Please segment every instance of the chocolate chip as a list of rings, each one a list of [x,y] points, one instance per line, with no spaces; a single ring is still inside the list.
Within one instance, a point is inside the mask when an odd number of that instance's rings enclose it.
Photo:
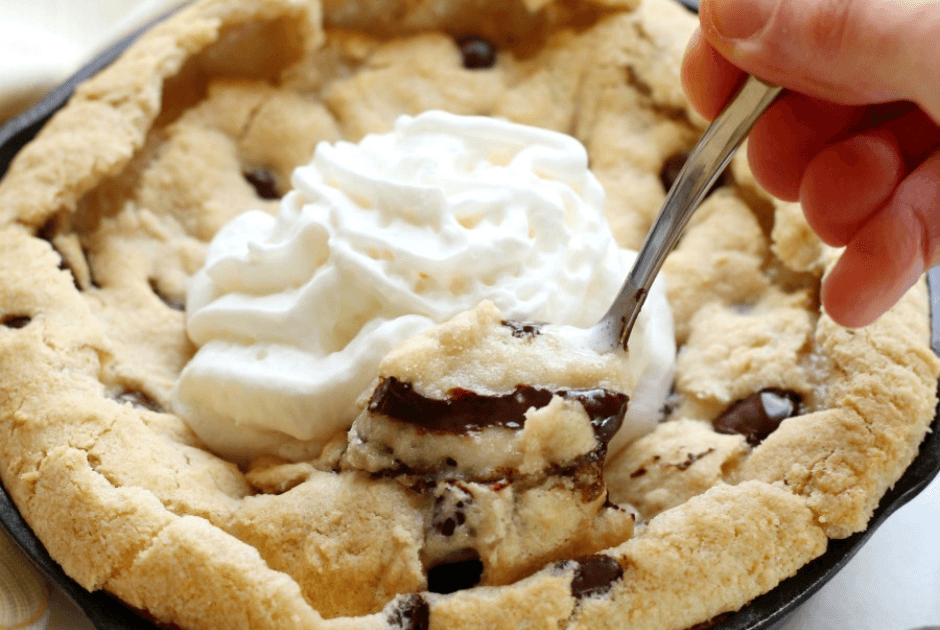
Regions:
[[[271,200],[280,199],[282,196],[278,190],[274,175],[269,171],[265,169],[256,169],[242,173],[247,182],[253,186],[258,196],[262,199]]]
[[[537,336],[541,333],[542,325],[538,323],[526,323],[513,320],[505,320],[500,323],[506,327],[510,328],[512,336],[518,338],[529,338]]]
[[[458,40],[458,44],[462,55],[464,67],[468,69],[485,69],[493,67],[496,63],[497,51],[495,45],[491,42],[481,37],[473,36],[468,36]]]
[[[449,537],[453,535],[457,524],[454,518],[449,517],[441,524],[440,529],[441,534],[446,537]]]
[[[690,155],[690,151],[684,151],[668,158],[663,165],[660,172],[660,180],[664,188],[667,192],[671,189],[688,159]],[[728,177],[726,172],[722,172],[711,189],[706,194],[706,196],[716,188],[724,185],[728,183]]]
[[[457,552],[446,561],[431,567],[427,573],[428,590],[434,593],[447,594],[474,587],[479,583],[483,572],[483,564],[477,552],[473,549],[468,548]]]
[[[463,525],[466,521],[465,506],[473,502],[473,495],[459,482],[445,481],[436,488],[437,493],[434,499],[431,520],[432,526],[444,537],[452,537],[459,526]]]
[[[597,554],[576,559],[575,573],[571,585],[572,596],[577,599],[605,593],[610,590],[613,584],[623,576],[623,569],[615,559],[603,554]]]
[[[564,398],[580,402],[590,418],[599,441],[606,444],[621,426],[629,398],[624,394],[603,389],[565,390],[554,391],[523,385],[517,386],[512,393],[501,395],[484,395],[461,389],[450,390],[446,399],[430,399],[416,392],[411,384],[393,377],[383,378],[373,393],[368,406],[370,412],[384,415],[392,419],[417,425],[429,431],[445,433],[466,433],[495,425],[518,430],[524,425],[526,412],[531,408],[544,408],[556,393]]]
[[[430,627],[430,608],[428,602],[421,596],[417,594],[411,594],[402,597],[395,609],[389,614],[388,619],[389,625],[400,627],[403,630],[428,630]]]
[[[154,294],[158,297],[169,307],[174,310],[183,311],[185,310],[185,299],[172,298],[167,296],[159,289],[159,285],[156,279],[151,278],[149,281],[149,285]]]
[[[32,322],[31,317],[23,315],[11,315],[6,317],[2,320],[2,324],[6,327],[12,329],[22,329]]]
[[[114,397],[117,402],[122,404],[126,403],[130,403],[135,407],[159,413],[163,411],[162,407],[156,402],[144,393],[137,391],[124,391]]]
[[[676,180],[681,170],[688,158],[689,152],[685,152],[669,157],[664,163],[660,172],[660,180],[665,190],[669,191]]]
[[[749,444],[756,446],[777,429],[781,422],[800,413],[801,396],[795,392],[776,388],[766,388],[748,397],[735,402],[713,421],[713,426],[718,433],[744,435]]]

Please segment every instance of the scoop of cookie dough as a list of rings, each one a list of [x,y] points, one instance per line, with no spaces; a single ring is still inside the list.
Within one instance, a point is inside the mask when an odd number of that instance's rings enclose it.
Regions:
[[[608,443],[622,424],[633,382],[625,352],[598,354],[570,344],[550,327],[507,321],[491,302],[487,302],[403,344],[381,362],[378,382],[366,407],[351,428],[343,466],[394,479],[419,493],[424,506],[426,535],[422,554],[430,591],[447,592],[476,584],[507,584],[519,579],[552,561],[586,555],[622,542],[631,536],[636,515],[609,502],[602,474]]]

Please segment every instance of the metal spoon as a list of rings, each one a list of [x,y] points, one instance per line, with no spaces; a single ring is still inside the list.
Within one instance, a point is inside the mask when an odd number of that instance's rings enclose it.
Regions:
[[[625,349],[634,324],[650,288],[666,257],[675,245],[688,221],[759,117],[781,92],[781,87],[769,85],[750,75],[739,92],[707,129],[678,175],[667,196],[663,206],[640,251],[634,265],[607,313],[588,333],[588,346],[600,353],[620,347]]]

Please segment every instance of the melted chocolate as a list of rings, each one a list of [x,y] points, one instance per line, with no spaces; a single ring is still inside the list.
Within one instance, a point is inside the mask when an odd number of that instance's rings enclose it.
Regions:
[[[776,388],[766,388],[748,397],[737,401],[730,406],[712,423],[718,433],[743,435],[749,444],[756,446],[777,429],[781,422],[800,413],[801,396],[795,392]]]
[[[575,560],[576,566],[571,585],[572,594],[577,600],[593,595],[607,593],[613,584],[623,576],[623,569],[615,559],[603,554],[597,554],[580,558]]]
[[[31,317],[23,315],[11,315],[3,318],[2,323],[5,327],[12,329],[22,329],[31,323]]]
[[[257,169],[243,173],[243,175],[247,182],[252,185],[260,199],[273,200],[280,199],[281,195],[277,188],[276,182],[273,175],[270,171],[263,169]]]
[[[490,41],[480,37],[472,36],[468,36],[458,40],[464,67],[468,69],[485,69],[493,67],[496,64],[497,52],[495,45]]]
[[[522,428],[527,409],[547,406],[554,394],[580,402],[590,418],[598,440],[606,445],[622,424],[628,398],[625,394],[602,389],[568,390],[551,390],[519,384],[511,394],[490,396],[479,394],[463,389],[451,390],[445,400],[431,399],[416,392],[411,384],[389,376],[381,381],[373,394],[368,407],[370,412],[384,415],[395,420],[412,424],[429,431],[441,433],[466,433],[490,427]]]
[[[558,394],[568,399],[574,399],[581,403],[588,415],[594,428],[596,438],[603,444],[607,444],[621,427],[627,407],[628,398],[626,394],[598,388],[589,390],[574,390],[570,392],[561,389]]]
[[[389,614],[388,619],[389,625],[400,627],[403,630],[428,630],[430,627],[430,608],[428,602],[421,596],[417,594],[412,594],[404,596],[393,611]]]
[[[538,323],[521,322],[514,320],[505,320],[501,322],[501,324],[511,329],[513,337],[520,338],[529,338],[537,336],[541,334],[542,325]]]
[[[474,587],[479,583],[483,572],[483,564],[478,553],[473,549],[469,548],[457,552],[448,560],[430,568],[427,573],[428,592],[446,594]]]

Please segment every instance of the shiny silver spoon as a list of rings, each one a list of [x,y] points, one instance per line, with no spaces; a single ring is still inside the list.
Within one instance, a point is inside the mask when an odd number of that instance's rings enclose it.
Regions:
[[[674,182],[629,274],[607,313],[588,333],[588,346],[601,353],[620,347],[625,349],[634,324],[651,286],[665,259],[677,242],[688,221],[759,117],[781,92],[781,87],[769,85],[751,75],[734,98],[706,130]]]

